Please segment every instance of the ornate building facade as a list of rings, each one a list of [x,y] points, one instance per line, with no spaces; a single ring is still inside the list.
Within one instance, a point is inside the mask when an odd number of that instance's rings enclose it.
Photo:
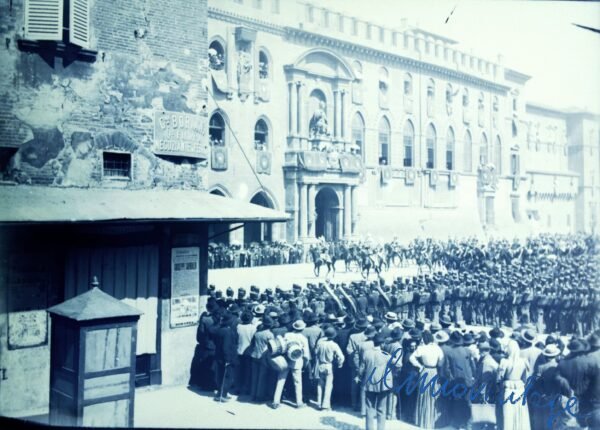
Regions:
[[[527,104],[526,84],[530,77],[504,65],[501,58],[491,60],[470,55],[455,40],[401,23],[403,28],[392,29],[304,2],[233,0],[208,3],[209,102],[211,160],[210,191],[288,212],[290,220],[285,227],[246,226],[228,237],[246,243],[262,239],[311,240],[322,235],[330,239],[362,236],[411,238],[420,235],[443,237],[482,234],[514,236],[539,231],[592,230],[598,221],[589,212],[597,206],[598,194],[591,191],[596,183],[589,181],[588,159],[573,160],[589,133],[585,127],[597,130],[591,142],[598,166],[598,117],[590,114],[572,114]],[[543,143],[544,151],[534,149]]]

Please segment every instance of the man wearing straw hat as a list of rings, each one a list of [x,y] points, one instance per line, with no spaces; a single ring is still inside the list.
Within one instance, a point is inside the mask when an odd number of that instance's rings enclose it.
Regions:
[[[283,390],[288,374],[291,372],[294,384],[296,399],[296,407],[301,408],[305,406],[302,400],[302,371],[304,367],[307,367],[310,361],[310,352],[307,338],[301,333],[306,327],[305,321],[298,320],[293,323],[292,327],[293,331],[285,334],[284,339],[289,344],[293,343],[299,346],[301,353],[298,358],[291,357],[286,353],[287,363],[288,365],[279,371],[273,401],[269,406],[276,410],[280,405]]]

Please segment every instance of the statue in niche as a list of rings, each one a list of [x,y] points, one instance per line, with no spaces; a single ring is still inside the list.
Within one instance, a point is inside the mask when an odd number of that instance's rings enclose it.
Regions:
[[[326,106],[325,102],[321,100],[319,103],[318,107],[315,111],[312,116],[309,124],[310,134],[312,138],[323,137],[327,137],[329,136],[327,115],[326,110]]]
[[[251,54],[247,51],[243,49],[238,52],[237,76],[238,78],[238,85],[240,98],[243,102],[247,98],[251,91],[252,79],[252,75],[251,73],[253,68]]]
[[[249,75],[252,69],[252,63],[250,53],[244,50],[239,50],[238,69],[238,79],[242,79],[243,76]]]

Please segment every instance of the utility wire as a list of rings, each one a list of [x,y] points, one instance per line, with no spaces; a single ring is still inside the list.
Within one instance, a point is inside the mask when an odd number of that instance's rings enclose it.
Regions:
[[[256,179],[259,185],[261,190],[267,194],[266,190],[253,166],[245,152],[241,144],[231,126],[227,117],[222,116],[226,125],[229,130],[235,141],[239,147],[244,157]],[[210,95],[218,110],[223,111],[220,106],[216,99],[211,91],[207,88],[208,95]]]

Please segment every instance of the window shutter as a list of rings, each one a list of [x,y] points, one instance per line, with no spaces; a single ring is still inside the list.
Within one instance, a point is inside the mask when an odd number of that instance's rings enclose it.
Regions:
[[[29,40],[62,40],[63,26],[63,0],[25,0],[25,37]]]
[[[69,42],[86,49],[90,47],[90,0],[70,0],[70,10],[69,14],[70,18],[69,27]]]

